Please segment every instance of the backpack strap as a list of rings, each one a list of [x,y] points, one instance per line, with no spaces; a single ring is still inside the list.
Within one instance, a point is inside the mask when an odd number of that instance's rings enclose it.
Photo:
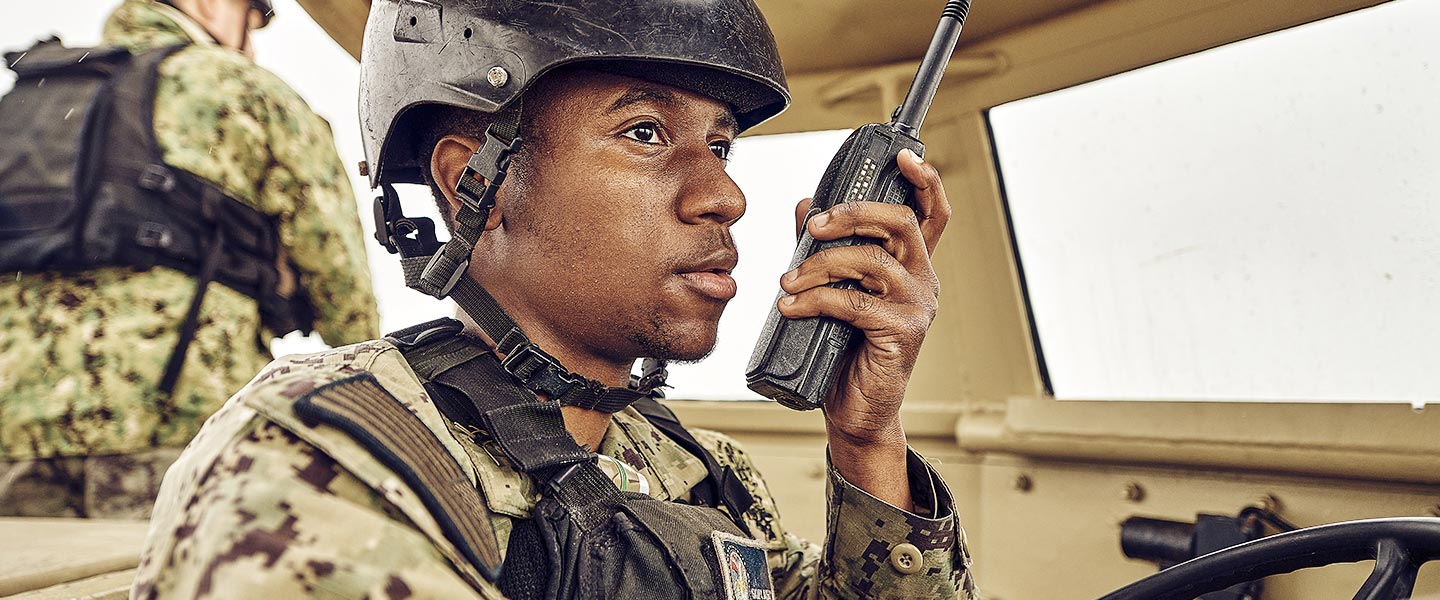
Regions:
[[[185,357],[198,329],[199,323],[199,314],[210,283],[214,280],[219,263],[224,254],[223,250],[225,243],[224,229],[217,227],[206,249],[204,259],[196,280],[196,288],[184,318],[178,331],[176,344],[170,355],[158,386],[161,391],[168,394],[174,390],[184,366]]]
[[[137,182],[140,187],[168,193],[174,189],[175,183],[164,166],[159,145],[153,129],[155,89],[158,81],[160,64],[167,58],[190,45],[181,43],[144,52],[135,57],[126,72],[118,76],[115,86],[119,93],[139,96],[133,100],[137,106],[120,106],[122,110],[141,110],[142,134],[151,155],[142,157],[111,157],[111,160],[143,160],[149,163],[139,169],[142,174]],[[210,283],[214,280],[224,252],[225,239],[223,229],[214,223],[210,223],[212,234],[206,245],[203,261],[196,277],[196,288],[177,333],[177,339],[157,386],[162,393],[169,394],[173,392],[184,366],[185,357],[198,329],[200,311]],[[209,216],[218,212],[218,200],[207,193],[202,195],[202,214]]]
[[[610,519],[614,507],[624,502],[623,496],[597,464],[593,454],[576,443],[565,427],[559,401],[541,402],[533,392],[516,384],[494,353],[477,340],[463,334],[463,325],[452,319],[442,319],[386,336],[402,353],[447,418],[495,442],[511,465],[534,479],[545,493],[561,503],[577,524],[588,531]]]
[[[558,402],[541,402],[534,393],[516,384],[491,351],[478,341],[463,334],[463,324],[453,319],[441,319],[387,336],[387,340],[396,345],[448,419],[473,431],[479,431],[498,444],[508,460],[519,470],[544,482],[559,468],[591,461],[591,454],[575,443],[564,426]]]

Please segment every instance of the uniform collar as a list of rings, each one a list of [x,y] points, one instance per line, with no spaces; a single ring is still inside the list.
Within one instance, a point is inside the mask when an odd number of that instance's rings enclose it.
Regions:
[[[205,46],[217,46],[215,39],[204,27],[183,12],[169,5],[153,0],[126,0],[106,21],[103,37],[106,43],[124,45],[134,51],[186,43]]]
[[[651,482],[650,495],[663,500],[687,499],[692,488],[709,475],[703,462],[686,451],[652,424],[631,406],[614,415],[597,452],[613,458],[635,468]]]
[[[629,465],[646,477],[650,484],[649,495],[662,500],[688,500],[692,488],[709,475],[701,459],[690,454],[651,424],[647,419],[632,407],[614,414],[597,452]],[[496,449],[478,447],[469,433],[462,430],[456,436],[476,467],[479,481],[487,503],[493,512],[521,518],[527,517],[538,499],[533,481],[522,473],[513,470]]]

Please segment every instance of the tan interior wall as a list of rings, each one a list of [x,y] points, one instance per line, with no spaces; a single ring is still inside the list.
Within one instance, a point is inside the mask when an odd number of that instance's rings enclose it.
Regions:
[[[1281,405],[1250,403],[1061,402],[1043,394],[982,111],[992,106],[1378,3],[1374,0],[1174,2],[1170,0],[1126,0],[1101,3],[965,47],[927,121],[928,158],[941,169],[956,213],[935,260],[943,285],[942,307],[909,390],[905,417],[911,441],[936,462],[953,490],[977,559],[976,570],[987,597],[1009,599],[1092,598],[1153,571],[1153,567],[1124,559],[1119,550],[1118,523],[1131,514],[1190,520],[1199,512],[1234,513],[1265,495],[1279,497],[1283,514],[1301,526],[1377,516],[1440,516],[1440,411],[1417,413],[1405,407],[1365,405]],[[823,533],[823,425],[818,417],[758,403],[671,402],[688,424],[727,431],[747,444],[777,494],[785,521],[793,530],[817,541]],[[885,118],[913,70],[912,65],[803,75],[791,81],[797,104],[787,115],[764,126],[763,133],[844,128]],[[1349,597],[1369,568],[1357,565],[1312,571],[1269,581],[1268,600]],[[1422,571],[1422,591],[1440,591],[1440,573],[1432,567]],[[1129,483],[1145,489],[1143,501],[1126,499]],[[1016,488],[1019,475],[1030,478],[1029,492]]]

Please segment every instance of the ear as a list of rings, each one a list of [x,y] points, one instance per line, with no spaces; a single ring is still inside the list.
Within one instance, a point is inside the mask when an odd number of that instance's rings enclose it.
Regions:
[[[482,145],[481,141],[473,137],[457,135],[448,135],[441,139],[433,149],[430,164],[431,176],[449,203],[449,215],[447,219],[452,219],[462,204],[456,194],[457,183],[464,172],[470,158]],[[490,211],[484,228],[487,232],[500,226],[503,209],[503,195],[497,195],[495,207]],[[486,182],[481,178],[481,184]]]

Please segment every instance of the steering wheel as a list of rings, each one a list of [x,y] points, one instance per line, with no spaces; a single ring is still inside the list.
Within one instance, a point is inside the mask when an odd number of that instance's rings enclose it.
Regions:
[[[1337,523],[1292,531],[1256,540],[1204,555],[1164,570],[1104,596],[1101,600],[1191,600],[1201,595],[1260,578],[1343,562],[1376,561],[1373,572],[1354,596],[1354,600],[1401,600],[1410,598],[1419,567],[1430,560],[1440,559],[1440,518],[1388,518]]]

